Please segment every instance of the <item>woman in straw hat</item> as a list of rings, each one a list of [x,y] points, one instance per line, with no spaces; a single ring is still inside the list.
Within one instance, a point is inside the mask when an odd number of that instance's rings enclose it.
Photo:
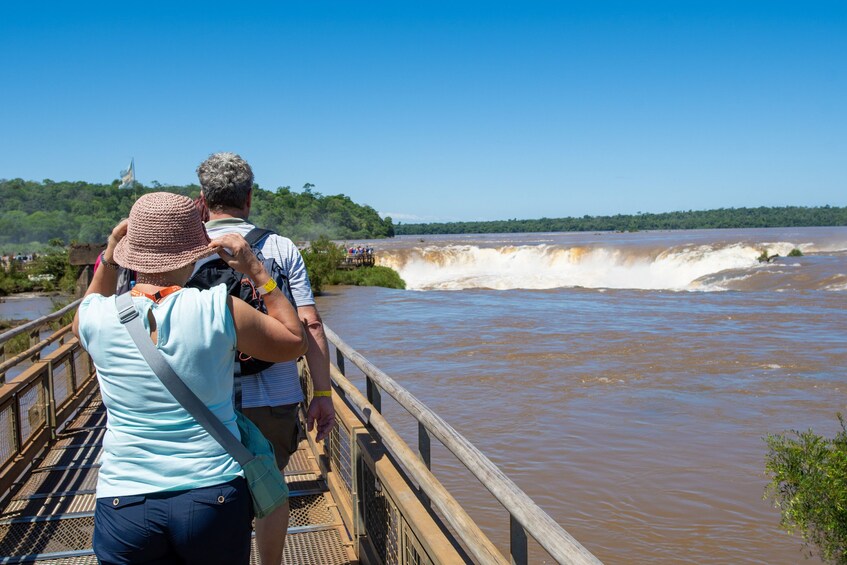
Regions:
[[[186,197],[163,192],[145,194],[133,205],[129,218],[114,228],[98,269],[74,320],[73,330],[93,359],[108,417],[97,487],[93,549],[101,563],[245,563],[249,562],[252,504],[240,466],[171,395],[152,371],[118,318],[114,294],[118,265],[137,272],[137,282],[132,291],[134,306],[159,351],[181,379],[235,435],[239,437],[232,401],[234,351],[238,350],[266,360],[278,362],[295,359],[306,351],[306,337],[295,310],[277,288],[242,236],[230,234],[210,242],[194,204]],[[188,279],[197,260],[217,252],[233,268],[250,277],[257,286],[270,290],[264,297],[269,315],[263,315],[242,301],[228,296],[223,285],[206,291],[181,287]]]

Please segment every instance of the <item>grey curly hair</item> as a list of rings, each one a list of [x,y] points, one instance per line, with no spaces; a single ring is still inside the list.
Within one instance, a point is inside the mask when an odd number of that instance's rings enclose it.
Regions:
[[[249,164],[237,154],[229,152],[222,152],[213,154],[196,168],[203,195],[210,210],[230,207],[237,208],[242,208],[246,203],[254,182],[254,174]]]

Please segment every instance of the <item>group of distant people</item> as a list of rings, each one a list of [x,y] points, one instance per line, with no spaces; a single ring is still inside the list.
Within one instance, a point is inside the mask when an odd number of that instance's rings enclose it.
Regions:
[[[347,255],[345,259],[345,263],[354,265],[365,264],[371,264],[373,261],[373,253],[374,251],[372,247],[359,245],[355,247],[352,246],[347,249]]]
[[[100,564],[154,563],[241,564],[249,563],[253,509],[242,467],[170,393],[147,362],[123,324],[130,311],[119,312],[116,297],[119,285],[131,294],[132,306],[157,350],[180,378],[237,439],[235,391],[240,383],[241,410],[272,443],[280,471],[285,468],[302,435],[298,407],[304,400],[295,360],[305,354],[315,395],[306,410],[306,427],[317,426],[317,441],[325,438],[334,425],[327,342],[302,258],[291,239],[272,233],[260,241],[262,255],[277,262],[288,277],[296,307],[289,302],[243,236],[256,227],[249,223],[254,177],[250,164],[234,153],[216,153],[197,167],[202,195],[196,200],[167,192],[146,193],[135,202],[128,218],[113,228],[93,278],[74,319],[73,330],[93,360],[108,416],[96,494],[94,549]],[[184,285],[204,262],[218,257],[249,279],[266,306],[267,315],[228,293],[223,284],[204,291]],[[262,564],[281,563],[289,516],[288,503],[255,522],[257,549]],[[237,376],[236,351],[275,363],[256,375]],[[124,286],[120,276],[131,272],[134,283]]]
[[[0,256],[0,264],[3,268],[7,270],[13,262],[21,263],[25,263],[33,261],[37,258],[37,254],[33,253],[26,254],[18,252],[17,254],[5,255]]]

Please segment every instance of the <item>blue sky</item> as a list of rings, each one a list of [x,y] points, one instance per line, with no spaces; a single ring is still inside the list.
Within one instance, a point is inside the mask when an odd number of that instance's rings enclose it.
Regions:
[[[237,151],[251,163],[263,189],[312,183],[324,194],[344,194],[402,222],[555,217],[750,206],[847,204],[847,2],[720,1],[446,2],[315,2],[148,2],[118,3],[24,2],[0,7],[0,178],[112,181],[134,156],[140,182],[196,183],[195,168],[210,152]]]

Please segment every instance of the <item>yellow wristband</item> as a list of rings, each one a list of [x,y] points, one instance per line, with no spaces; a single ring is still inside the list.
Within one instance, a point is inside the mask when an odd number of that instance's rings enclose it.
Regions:
[[[313,393],[313,397],[331,397],[332,391],[330,390],[324,390],[320,391],[316,390]]]
[[[270,278],[264,285],[257,287],[257,291],[260,296],[263,296],[271,292],[276,288],[277,288],[277,284],[273,278]]]

